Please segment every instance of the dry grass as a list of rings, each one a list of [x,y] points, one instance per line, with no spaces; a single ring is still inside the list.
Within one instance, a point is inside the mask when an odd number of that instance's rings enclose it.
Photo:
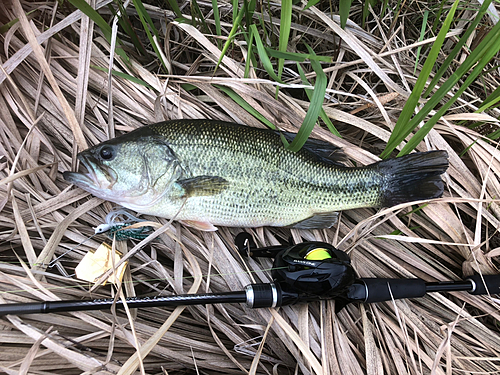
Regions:
[[[0,302],[11,302],[108,297],[113,293],[110,287],[93,288],[72,276],[76,265],[88,250],[96,249],[103,237],[89,239],[112,205],[68,185],[62,178],[63,171],[75,168],[75,151],[147,123],[178,118],[211,118],[263,126],[224,94],[219,85],[231,88],[274,124],[287,131],[298,131],[308,105],[288,87],[275,96],[275,84],[256,68],[248,78],[243,78],[246,45],[236,42],[214,74],[220,51],[214,39],[190,25],[171,21],[174,15],[155,6],[147,6],[152,18],[168,32],[162,50],[171,69],[169,75],[156,74],[159,66],[131,53],[131,67],[114,54],[113,69],[144,80],[148,86],[93,68],[110,66],[109,43],[85,16],[64,3],[11,1],[0,13],[0,23],[21,19],[1,36],[0,117]],[[428,295],[424,298],[367,305],[352,304],[336,315],[333,300],[273,310],[251,310],[241,305],[155,308],[125,313],[108,311],[3,317],[0,321],[0,370],[8,374],[153,373],[366,374],[492,374],[500,372],[499,300],[489,296],[452,293]],[[278,237],[327,241],[350,253],[359,276],[365,277],[419,277],[429,281],[456,279],[473,272],[495,273],[500,243],[496,232],[500,210],[494,198],[500,197],[500,154],[495,143],[487,142],[482,135],[461,125],[461,121],[487,121],[497,127],[498,111],[472,118],[478,94],[470,90],[460,105],[443,118],[418,149],[445,149],[451,155],[445,197],[408,216],[410,204],[385,210],[363,209],[343,212],[338,225],[330,230],[303,231],[269,228],[250,230],[260,245],[278,244]],[[372,24],[370,34],[353,25],[344,31],[325,13],[313,7],[292,23],[292,42],[305,37],[318,54],[336,54],[336,63],[323,66],[329,78],[327,94],[332,96],[324,109],[341,132],[342,139],[317,126],[312,134],[342,147],[351,161],[361,166],[377,160],[414,81],[413,62],[417,46],[432,43],[432,38],[416,44],[412,29],[405,33],[405,18],[388,34],[392,13]],[[124,293],[129,296],[149,294],[239,290],[249,282],[269,282],[270,261],[239,258],[232,240],[241,229],[228,227],[209,234],[149,216],[161,226],[154,240],[114,244],[128,256],[130,266],[124,278]],[[87,238],[85,242],[64,256],[56,267],[47,268],[48,262]],[[484,78],[488,85],[499,85],[495,70]],[[291,69],[286,83],[304,87]],[[220,6],[223,21],[232,10],[228,4]],[[202,11],[208,14],[212,4],[199,1]],[[462,30],[454,30],[448,34],[450,42]],[[223,22],[223,35],[227,35],[231,25]],[[97,4],[106,15],[105,0]],[[197,87],[187,92],[185,82]],[[341,49],[335,36],[334,32],[342,38]],[[471,145],[464,157],[458,154]]]

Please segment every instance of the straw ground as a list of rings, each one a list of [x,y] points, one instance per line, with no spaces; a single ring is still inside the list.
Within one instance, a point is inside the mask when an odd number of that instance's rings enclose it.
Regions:
[[[444,198],[382,210],[362,209],[343,212],[337,225],[327,230],[304,231],[272,228],[249,229],[259,245],[275,245],[282,239],[326,241],[349,253],[358,274],[363,277],[420,277],[427,281],[456,280],[475,272],[496,273],[500,246],[498,234],[500,154],[496,143],[498,70],[495,58],[472,61],[471,68],[481,66],[480,75],[466,83],[467,75],[453,75],[495,30],[495,12],[485,13],[471,30],[471,23],[481,10],[479,4],[460,3],[451,19],[452,4],[370,2],[365,5],[354,3],[345,30],[341,28],[334,3],[317,4],[304,10],[305,4],[250,2],[246,9],[236,2],[124,2],[99,1],[41,2],[11,0],[1,6],[0,135],[0,303],[238,290],[251,282],[269,282],[271,262],[264,259],[243,259],[236,253],[233,238],[242,228],[221,228],[216,232],[203,232],[155,217],[145,217],[157,223],[157,232],[145,241],[113,242],[113,246],[129,259],[121,287],[91,285],[75,278],[74,269],[83,256],[107,240],[105,236],[89,238],[113,206],[66,183],[61,172],[76,168],[76,151],[148,123],[179,118],[211,118],[297,132],[304,122],[303,138],[309,134],[343,148],[352,166],[376,162],[383,151],[394,156],[433,115],[439,115],[415,146],[417,150],[444,149],[451,155]],[[492,374],[500,372],[499,300],[494,296],[472,296],[466,293],[453,293],[368,305],[351,304],[336,315],[334,300],[272,310],[251,310],[241,305],[227,305],[14,316],[0,319],[0,371],[10,374],[142,373],[267,374]],[[397,122],[403,113],[410,119],[414,112],[423,116],[406,135]],[[69,250],[52,268],[47,263]],[[457,43],[462,42],[452,59],[447,60]],[[449,19],[449,30],[439,33]],[[447,62],[441,76],[437,68]],[[413,100],[413,108],[403,110]]]

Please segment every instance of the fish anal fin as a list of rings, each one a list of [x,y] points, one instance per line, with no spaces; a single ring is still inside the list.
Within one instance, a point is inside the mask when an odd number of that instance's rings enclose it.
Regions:
[[[182,192],[182,198],[186,198],[198,196],[207,196],[219,194],[230,186],[228,181],[221,177],[215,176],[199,176],[180,180],[176,181]]]
[[[329,228],[333,226],[338,220],[339,212],[328,212],[324,213],[319,213],[315,214],[310,217],[289,226],[290,228],[299,229],[318,229]]]
[[[192,220],[182,220],[181,223],[187,226],[203,231],[216,231],[219,229],[209,222],[198,221]]]

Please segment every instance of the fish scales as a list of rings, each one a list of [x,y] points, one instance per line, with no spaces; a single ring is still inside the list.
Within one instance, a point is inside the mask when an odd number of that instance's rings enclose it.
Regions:
[[[170,146],[181,162],[194,175],[212,175],[222,177],[229,181],[229,188],[217,195],[189,198],[177,219],[183,220],[193,215],[199,219],[216,220],[222,225],[250,226],[273,225],[284,223],[290,224],[306,219],[315,213],[335,211],[369,205],[377,206],[380,202],[380,175],[376,170],[364,168],[356,169],[344,168],[318,161],[316,157],[304,149],[295,153],[284,148],[281,139],[273,132],[255,128],[208,122],[202,123],[185,122],[153,125],[151,131],[166,138]],[[235,221],[235,216],[241,219]]]
[[[204,230],[215,230],[215,225],[249,227],[268,226],[294,226],[304,228],[329,227],[336,221],[336,211],[362,207],[387,206],[414,200],[435,198],[442,194],[443,184],[440,176],[448,166],[446,151],[439,151],[413,154],[357,168],[349,168],[324,159],[323,153],[334,147],[325,142],[313,140],[296,153],[285,148],[278,132],[211,120],[174,120],[144,127],[96,146],[79,154],[79,158],[88,169],[87,173],[66,172],[63,177],[98,196],[143,213],[179,220]]]

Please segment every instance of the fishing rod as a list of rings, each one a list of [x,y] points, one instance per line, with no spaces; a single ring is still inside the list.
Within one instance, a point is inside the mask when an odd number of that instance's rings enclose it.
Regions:
[[[426,282],[421,279],[357,278],[348,255],[329,244],[322,242],[304,242],[292,246],[288,244],[261,248],[257,247],[250,234],[242,232],[235,239],[239,252],[245,256],[274,258],[272,273],[273,282],[250,284],[241,291],[149,297],[134,297],[125,299],[128,308],[136,308],[229,303],[244,303],[251,308],[276,307],[306,302],[335,299],[337,312],[350,303],[356,302],[369,303],[387,301],[397,299],[422,297],[430,292],[466,291],[473,295],[496,294],[500,292],[500,275],[473,275],[462,281]],[[11,314],[16,315],[42,313],[97,310],[104,310],[112,307],[123,308],[122,300],[109,299],[50,301],[38,303],[22,303],[0,304],[0,316]]]

